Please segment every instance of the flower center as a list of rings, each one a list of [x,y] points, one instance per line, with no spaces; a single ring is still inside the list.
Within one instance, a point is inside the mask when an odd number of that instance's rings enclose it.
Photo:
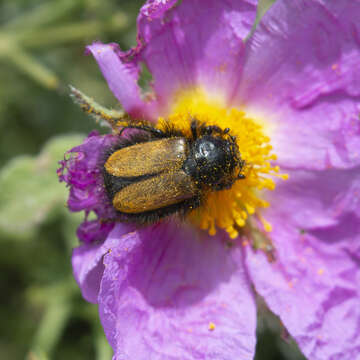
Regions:
[[[190,127],[191,119],[195,119],[201,123],[209,125],[215,125],[223,129],[229,128],[231,135],[236,137],[236,141],[241,155],[241,159],[245,161],[245,166],[242,172],[246,177],[235,182],[230,189],[207,193],[203,206],[194,210],[188,215],[191,222],[203,229],[208,231],[210,235],[214,235],[217,227],[223,229],[229,234],[230,238],[237,238],[240,228],[244,226],[248,217],[258,212],[260,208],[268,207],[269,203],[261,198],[264,189],[275,190],[274,176],[286,180],[288,175],[279,173],[279,167],[272,165],[272,161],[276,160],[276,156],[272,151],[269,137],[265,135],[263,127],[260,123],[249,117],[243,111],[233,108],[229,109],[210,99],[200,90],[192,90],[178,96],[171,113],[167,118],[170,123],[190,136]],[[271,226],[259,213],[259,218],[262,222],[266,231],[271,231]],[[163,119],[159,118],[159,125],[161,129]]]

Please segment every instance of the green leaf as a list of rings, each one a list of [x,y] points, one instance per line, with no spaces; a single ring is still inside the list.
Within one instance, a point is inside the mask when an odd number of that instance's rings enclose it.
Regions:
[[[28,239],[34,236],[39,225],[64,211],[68,191],[63,183],[59,183],[55,170],[59,167],[58,161],[63,159],[65,152],[83,141],[84,136],[76,135],[56,137],[47,143],[38,157],[20,156],[9,162],[0,172],[0,232],[17,239]]]

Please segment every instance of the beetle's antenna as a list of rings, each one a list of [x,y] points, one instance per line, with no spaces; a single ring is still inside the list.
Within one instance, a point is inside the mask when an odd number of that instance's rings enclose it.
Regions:
[[[81,92],[81,91],[70,85],[69,84],[70,91],[70,95],[74,102],[86,113],[92,116],[95,120],[98,123],[102,126],[110,127],[114,130],[118,130],[119,126],[119,123],[128,123],[128,116],[125,112],[107,109],[96,102],[90,97]]]

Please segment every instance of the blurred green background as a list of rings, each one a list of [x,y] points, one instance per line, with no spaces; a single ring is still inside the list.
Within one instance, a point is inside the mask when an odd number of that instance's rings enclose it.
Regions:
[[[59,184],[56,175],[57,161],[62,159],[65,151],[77,144],[95,126],[69,98],[68,84],[72,84],[108,107],[118,107],[93,58],[84,56],[84,46],[95,40],[118,42],[124,50],[135,44],[136,31],[135,20],[142,1],[133,0],[0,0],[0,239],[1,243],[0,260],[0,359],[85,359],[110,360],[112,352],[107,343],[98,319],[96,306],[84,302],[72,276],[70,261],[71,250],[77,243],[75,231],[82,215],[69,214],[65,207],[67,192],[64,184]],[[287,335],[276,317],[272,315],[261,304],[259,314],[257,359],[302,359],[301,355]],[[263,10],[272,0],[266,0],[263,5]]]

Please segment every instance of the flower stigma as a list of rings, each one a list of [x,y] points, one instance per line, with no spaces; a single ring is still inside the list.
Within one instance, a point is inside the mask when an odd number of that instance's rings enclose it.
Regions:
[[[188,216],[190,221],[202,229],[207,230],[210,235],[215,235],[217,228],[225,230],[233,240],[238,236],[240,228],[244,227],[249,215],[257,214],[260,221],[263,225],[265,231],[271,231],[271,224],[264,219],[258,211],[269,206],[269,202],[261,198],[264,189],[275,190],[274,176],[286,180],[289,175],[280,173],[280,168],[272,164],[277,158],[273,152],[269,137],[265,135],[263,124],[248,116],[244,111],[234,108],[229,108],[209,97],[202,90],[196,89],[179,94],[170,113],[166,118],[168,122],[190,136],[190,119],[195,119],[199,122],[208,125],[215,125],[223,129],[229,128],[231,135],[236,137],[236,141],[241,155],[241,159],[245,161],[245,165],[241,172],[246,177],[236,181],[230,189],[207,193],[204,205],[190,212]],[[162,127],[165,119],[161,117],[158,120],[158,128]]]

